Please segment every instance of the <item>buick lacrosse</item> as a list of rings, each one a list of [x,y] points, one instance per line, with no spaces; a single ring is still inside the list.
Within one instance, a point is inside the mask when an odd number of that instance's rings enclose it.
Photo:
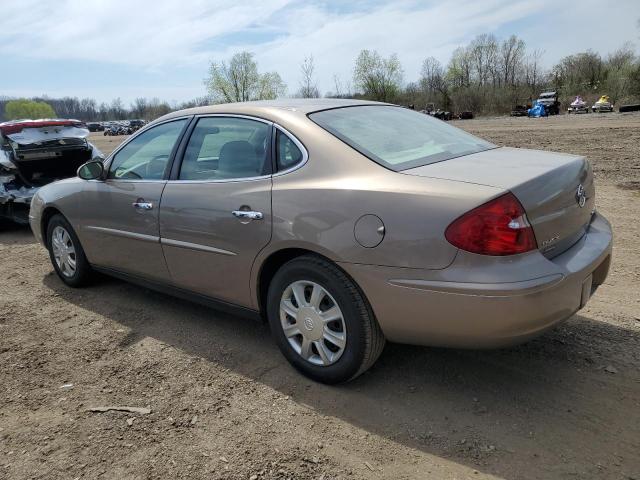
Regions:
[[[53,267],[63,282],[72,287],[85,285],[95,270],[185,298],[266,318],[281,352],[293,366],[315,380],[328,383],[347,381],[367,370],[379,356],[386,341],[423,345],[470,348],[500,347],[526,341],[571,316],[583,306],[608,274],[613,238],[609,222],[596,211],[593,174],[589,161],[579,156],[513,148],[500,148],[432,117],[396,106],[372,102],[327,99],[254,102],[202,107],[170,113],[138,131],[103,161],[90,161],[78,169],[78,176],[41,187],[31,202],[30,223],[36,236],[49,251]]]

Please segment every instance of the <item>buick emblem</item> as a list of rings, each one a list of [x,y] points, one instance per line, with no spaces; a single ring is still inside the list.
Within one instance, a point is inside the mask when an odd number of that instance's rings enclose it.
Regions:
[[[313,330],[314,326],[314,322],[313,321],[310,317],[306,317],[303,322],[306,329],[306,330],[310,331]]]
[[[579,184],[579,185],[576,192],[576,200],[580,208],[584,207],[586,203],[587,199],[587,197],[585,189],[582,184]]]

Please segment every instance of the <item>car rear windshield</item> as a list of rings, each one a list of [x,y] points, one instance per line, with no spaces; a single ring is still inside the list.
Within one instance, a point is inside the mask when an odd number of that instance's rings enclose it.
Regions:
[[[491,149],[496,147],[492,144],[425,114],[397,106],[367,105],[345,107],[316,112],[309,115],[310,119],[367,157],[385,167],[395,171],[400,171]]]

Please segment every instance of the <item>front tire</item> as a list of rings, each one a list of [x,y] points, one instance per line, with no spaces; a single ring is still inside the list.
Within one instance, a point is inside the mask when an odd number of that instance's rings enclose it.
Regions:
[[[51,261],[54,269],[61,280],[70,287],[81,287],[86,285],[90,282],[93,272],[90,265],[87,260],[79,240],[72,227],[65,217],[59,214],[55,214],[50,220],[47,226],[47,245]]]
[[[384,336],[366,299],[355,283],[335,265],[315,255],[306,255],[296,258],[283,265],[273,278],[269,287],[267,299],[267,314],[271,330],[278,346],[287,360],[299,371],[316,381],[329,384],[341,383],[355,378],[370,368],[380,355],[385,345]]]

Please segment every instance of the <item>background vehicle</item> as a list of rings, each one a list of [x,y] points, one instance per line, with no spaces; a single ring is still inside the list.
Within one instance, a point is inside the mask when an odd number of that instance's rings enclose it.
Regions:
[[[79,166],[91,159],[98,159],[102,157],[102,153],[85,139],[89,133],[85,124],[77,120],[61,119],[46,119],[44,120],[22,120],[0,123],[0,216],[24,224],[28,223],[28,215],[31,199],[40,187],[57,180],[75,176]]]
[[[129,127],[132,133],[138,130],[144,126],[145,124],[144,120],[139,119],[129,120]]]
[[[558,96],[556,91],[548,91],[540,94],[537,103],[540,105],[544,106],[545,110],[548,115],[558,115],[560,112],[560,103],[558,100]]]
[[[105,128],[103,136],[116,136],[120,134],[119,132],[120,130],[118,126],[114,125],[110,125]]]
[[[435,103],[427,103],[425,110],[421,110],[420,113],[423,113],[432,116],[441,120],[448,121],[452,119],[452,114],[448,111],[444,111],[439,108],[435,108]]]
[[[87,129],[91,132],[105,131],[104,130],[104,126],[99,122],[89,122],[85,125],[87,125]]]
[[[104,136],[110,136],[129,135],[133,132],[131,128],[120,123],[114,123],[105,129]]]
[[[583,307],[608,273],[612,241],[609,223],[596,212],[591,164],[582,157],[530,150],[500,148],[455,128],[405,108],[355,100],[314,99],[229,104],[178,111],[161,118],[123,144],[104,163],[90,162],[79,169],[79,177],[42,188],[32,202],[31,226],[37,238],[48,247],[55,271],[69,286],[82,286],[94,269],[200,302],[215,303],[267,318],[278,346],[292,365],[315,380],[332,383],[353,379],[374,364],[387,339],[394,342],[456,347],[494,347],[522,342],[545,331]]]
[[[523,105],[515,105],[511,111],[510,116],[518,117],[521,116],[527,116],[528,109],[527,106]]]
[[[619,112],[625,112],[640,111],[640,104],[629,104],[627,105],[623,105],[619,107]]]
[[[582,97],[577,95],[568,108],[568,113],[589,113],[589,108],[586,102]]]
[[[609,95],[602,95],[594,104],[592,107],[592,111],[597,113],[606,112],[614,112],[614,107],[610,100]]]

